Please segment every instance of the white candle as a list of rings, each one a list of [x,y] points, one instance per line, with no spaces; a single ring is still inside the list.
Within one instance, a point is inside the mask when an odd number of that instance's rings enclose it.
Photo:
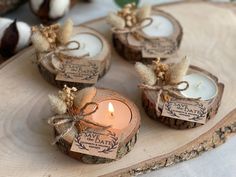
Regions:
[[[93,114],[89,118],[95,122],[106,126],[111,126],[111,128],[118,129],[123,129],[128,126],[129,123],[131,119],[131,111],[129,107],[124,103],[122,101],[116,100],[104,100],[106,101],[99,102],[98,105],[98,110]]]
[[[189,84],[189,88],[186,90],[185,91],[181,91],[181,94],[189,98],[197,98],[201,97],[201,100],[209,100],[215,97],[218,91],[218,88],[216,84],[212,79],[205,75],[201,74],[194,73],[189,75],[184,76],[183,80],[188,82]],[[181,84],[179,87],[179,88],[183,88],[185,84]]]
[[[142,29],[144,33],[148,36],[153,37],[167,37],[173,34],[174,30],[174,27],[171,21],[167,18],[163,16],[156,15],[151,16],[151,17],[153,20],[152,24]],[[148,23],[144,21],[144,25],[146,23]]]
[[[103,46],[102,42],[97,36],[87,33],[81,33],[73,36],[70,40],[71,41],[78,41],[80,44],[80,48],[77,50],[66,51],[65,53],[68,55],[75,56],[79,57],[80,56],[84,55],[88,53],[89,55],[89,57],[93,57],[99,54],[102,50]],[[77,47],[77,44],[73,43],[72,43],[67,47],[72,48]]]

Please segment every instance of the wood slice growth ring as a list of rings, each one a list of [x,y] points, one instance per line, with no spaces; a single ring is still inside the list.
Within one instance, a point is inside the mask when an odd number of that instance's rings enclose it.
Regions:
[[[110,99],[114,100],[118,100],[121,101],[127,105],[131,111],[131,118],[128,126],[122,130],[121,140],[120,141],[116,159],[119,159],[125,155],[132,150],[132,149],[136,143],[139,129],[140,125],[140,114],[138,109],[135,104],[123,96],[114,91],[109,90],[105,89],[97,89],[97,91],[96,95],[93,100],[93,101],[98,103],[102,101]],[[93,163],[93,164],[110,162],[114,160],[110,159],[104,158],[83,154],[77,153],[70,150],[73,141],[76,134],[77,135],[78,133],[80,128],[75,126],[72,130],[57,142],[57,144],[60,150],[61,150],[68,155],[81,161],[87,163]],[[69,125],[65,124],[62,124],[64,125],[60,125],[55,128],[55,134],[57,135],[61,133],[67,129]]]
[[[92,61],[94,60],[99,61],[100,61],[99,75],[98,79],[104,76],[107,71],[109,70],[111,62],[111,52],[109,43],[107,41],[100,33],[93,29],[88,27],[82,26],[77,26],[79,27],[74,27],[72,36],[78,34],[91,34],[99,38],[102,43],[102,49],[100,53],[92,57],[86,57],[84,58]],[[38,65],[38,68],[41,74],[44,78],[46,80],[59,88],[63,88],[65,84],[70,87],[76,87],[79,89],[93,85],[94,84],[86,83],[72,82],[56,80],[57,71],[54,68],[50,62],[50,60],[44,59],[46,60],[42,60]],[[41,56],[46,54],[37,54],[38,59],[39,58],[44,56]]]
[[[141,30],[140,33],[142,36],[148,40],[151,39],[152,41],[157,43],[156,48],[158,52],[158,56],[151,58],[144,58],[142,54],[142,51],[143,45],[141,40],[136,40],[134,36],[131,34],[117,34],[113,33],[112,38],[113,36],[113,43],[114,47],[119,55],[123,57],[126,60],[132,62],[141,61],[139,62],[151,63],[153,59],[156,59],[156,57],[160,57],[161,59],[165,59],[175,55],[181,43],[183,32],[182,28],[180,24],[173,16],[168,13],[161,10],[152,10],[152,11],[151,15],[156,16],[162,16],[168,19],[172,24],[174,29],[172,35],[171,35],[167,37],[155,37],[151,38]]]
[[[145,110],[149,117],[162,123],[172,128],[179,129],[184,129],[197,127],[201,125],[200,123],[192,122],[161,116],[161,115],[162,110],[164,102],[160,101],[158,106],[160,113],[156,111],[156,104],[157,92],[155,91],[150,91],[144,90],[146,91],[142,91],[142,103]],[[202,73],[206,75],[212,79],[216,84],[218,88],[218,90],[217,94],[213,100],[208,102],[208,108],[206,121],[210,120],[212,118],[216,115],[221,102],[221,99],[223,94],[224,88],[224,84],[218,82],[218,78],[210,73],[198,67],[194,66],[190,66],[188,73],[188,74],[195,73]]]

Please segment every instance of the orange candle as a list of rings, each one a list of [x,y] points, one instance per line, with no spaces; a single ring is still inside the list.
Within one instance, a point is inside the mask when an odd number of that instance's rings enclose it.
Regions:
[[[91,120],[92,120],[97,123],[107,126],[111,126],[111,128],[118,129],[123,129],[128,126],[132,116],[130,108],[123,102],[119,100],[111,99],[113,100],[105,100],[98,103],[98,109],[95,113],[91,115]]]

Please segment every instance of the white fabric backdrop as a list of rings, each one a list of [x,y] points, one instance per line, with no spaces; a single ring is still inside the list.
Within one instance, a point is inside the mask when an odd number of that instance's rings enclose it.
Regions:
[[[236,171],[236,137],[234,137],[229,140],[223,145],[211,151],[205,153],[199,157],[185,162],[180,163],[176,165],[146,174],[142,175],[144,177],[167,177],[171,176],[180,177],[236,177]],[[119,7],[111,0],[93,0],[93,2],[88,4],[86,3],[80,3],[75,6],[64,18],[60,20],[61,22],[69,17],[77,24],[100,17],[104,16],[110,11],[115,11]],[[24,21],[30,24],[36,24],[40,23],[36,17],[31,13],[28,5],[26,4],[21,7],[17,10],[5,16],[13,19],[17,17],[18,20]],[[154,4],[168,2],[174,0],[142,0],[141,3],[147,3]],[[220,0],[223,1],[228,1],[226,0]]]

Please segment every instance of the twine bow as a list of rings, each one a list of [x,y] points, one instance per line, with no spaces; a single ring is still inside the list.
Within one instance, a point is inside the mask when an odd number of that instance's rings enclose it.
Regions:
[[[178,92],[183,91],[184,91],[188,89],[189,87],[189,83],[186,81],[182,81],[174,84],[164,85],[159,86],[157,85],[152,86],[143,84],[138,85],[140,86],[138,87],[145,90],[148,90],[157,91],[156,108],[156,111],[160,112],[158,107],[160,100],[162,94],[165,93],[172,97],[179,99],[188,100],[198,100],[201,98],[187,98],[182,95]],[[178,88],[179,84],[180,86],[181,84],[185,84],[185,87],[181,88]]]
[[[113,33],[122,34],[137,32],[137,31],[146,27],[152,24],[153,20],[152,18],[145,18],[143,19],[138,23],[134,26],[130,28],[119,29],[115,27],[114,27],[111,29]],[[147,21],[147,24],[143,24],[143,22],[144,22]]]
[[[77,122],[83,121],[89,124],[100,127],[104,129],[106,129],[110,127],[111,126],[105,126],[98,123],[97,123],[84,119],[88,116],[96,112],[98,108],[98,104],[94,102],[88,102],[90,103],[86,103],[81,109],[79,113],[80,114],[69,114],[57,115],[52,117],[48,119],[48,124],[54,127],[64,124],[70,123],[71,125],[65,130],[57,136],[55,138],[53,142],[51,143],[53,144],[57,143],[57,142],[73,129],[73,128]],[[86,113],[85,111],[86,109],[89,105],[91,105],[95,106],[94,109],[89,112]]]
[[[65,45],[57,47],[56,49],[52,49],[48,51],[42,53],[46,53],[46,55],[45,56],[40,58],[38,61],[39,63],[44,59],[53,54],[56,56],[59,56],[57,55],[64,51],[69,51],[78,50],[80,47],[81,46],[79,42],[74,40],[72,41],[70,41],[65,44]],[[69,45],[73,43],[77,45],[78,46],[72,47],[70,49]],[[87,53],[81,56],[78,57],[81,58],[82,58],[89,55],[89,53]]]

